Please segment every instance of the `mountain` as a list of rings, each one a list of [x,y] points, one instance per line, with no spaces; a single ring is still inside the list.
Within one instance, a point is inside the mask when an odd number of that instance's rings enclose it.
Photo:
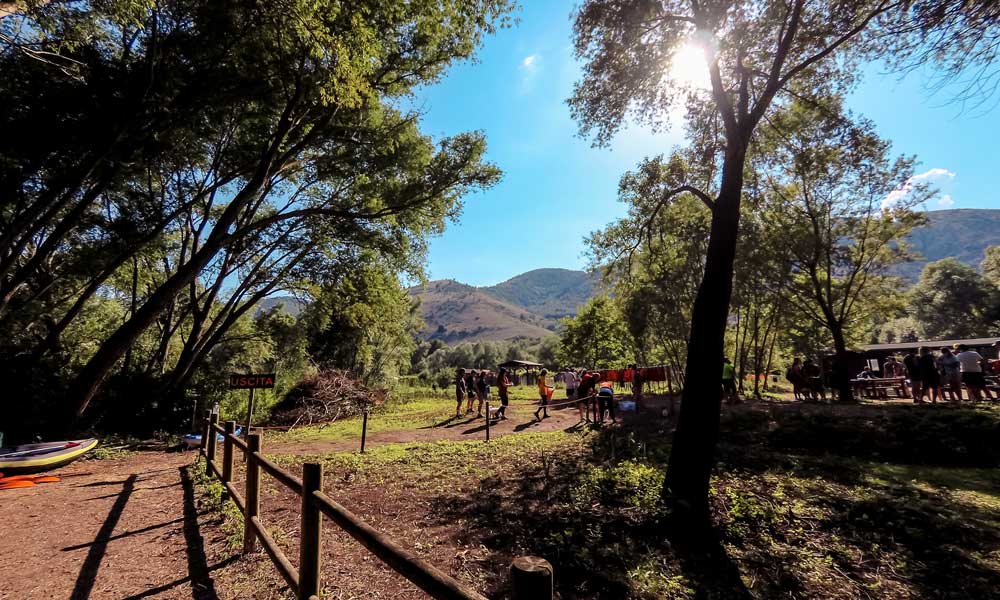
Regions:
[[[586,272],[563,269],[547,268],[526,272],[494,286],[476,288],[451,280],[439,280],[409,289],[411,296],[420,298],[423,317],[427,325],[423,336],[448,342],[526,338],[539,338],[553,334],[560,318],[574,315],[579,307],[595,294],[598,280]],[[909,242],[921,259],[895,266],[893,272],[915,282],[926,263],[951,256],[978,269],[987,246],[1000,244],[1000,209],[954,209],[927,212],[928,223],[911,234]],[[304,306],[292,297],[275,297],[263,301],[258,311],[267,310],[280,303],[286,312],[297,315]]]
[[[280,305],[282,311],[293,316],[298,316],[305,307],[303,302],[291,296],[277,296],[264,299],[257,305],[255,315],[267,312]]]
[[[593,296],[597,281],[595,277],[585,272],[563,269],[547,268],[530,271],[514,277],[495,286],[481,288],[482,291],[516,306],[524,308],[548,320],[557,320],[564,317],[575,315],[578,307]]]
[[[485,340],[500,340],[520,338],[539,338],[553,334],[554,322],[546,320],[523,307],[506,302],[480,289],[451,280],[437,280],[410,289],[410,295],[420,298],[422,315],[426,324],[425,337],[450,343],[462,341]]]
[[[908,240],[913,250],[920,255],[921,259],[896,266],[893,271],[911,281],[917,280],[923,267],[929,262],[951,257],[977,268],[982,260],[987,246],[1000,245],[1000,209],[951,209],[926,212],[928,224],[911,233]]]

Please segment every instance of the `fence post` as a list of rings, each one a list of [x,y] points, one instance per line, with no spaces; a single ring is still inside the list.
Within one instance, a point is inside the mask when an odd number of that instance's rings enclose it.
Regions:
[[[218,413],[211,413],[209,421],[209,425],[207,429],[207,439],[206,472],[207,475],[212,475],[212,464],[215,460],[216,454],[216,437],[215,426],[218,422]]]
[[[361,444],[360,453],[365,453],[366,436],[367,426],[370,409],[366,407],[363,412],[363,425],[361,435]]]
[[[552,600],[554,595],[553,578],[553,570],[551,564],[543,558],[531,556],[517,557],[511,564],[511,579],[515,600]]]
[[[210,426],[211,411],[206,410],[202,430],[202,437],[200,445],[201,450],[205,453],[207,452],[207,446],[208,434]]]
[[[313,496],[313,491],[321,491],[323,480],[322,465],[318,463],[304,463],[303,468],[303,484],[301,508],[300,538],[299,575],[299,600],[308,600],[313,596],[318,596],[320,588],[320,545],[322,521],[322,516]]]
[[[260,467],[256,457],[261,448],[261,434],[256,432],[248,434],[247,440],[246,463],[245,506],[244,534],[243,553],[253,553],[256,548],[256,536],[252,518],[259,514],[260,494],[259,486],[260,474]]]
[[[233,450],[234,446],[231,437],[235,432],[236,421],[227,421],[224,425],[225,432],[223,444],[223,456],[222,477],[223,483],[227,483],[232,480],[233,462]]]
[[[486,441],[488,442],[490,439],[490,418],[491,414],[490,409],[490,403],[488,399],[486,402]]]

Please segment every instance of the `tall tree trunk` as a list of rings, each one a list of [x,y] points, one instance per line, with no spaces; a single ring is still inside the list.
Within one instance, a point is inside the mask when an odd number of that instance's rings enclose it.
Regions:
[[[834,343],[835,353],[835,358],[831,373],[833,386],[837,392],[838,400],[843,403],[849,403],[854,401],[848,368],[848,358],[845,338],[842,325],[838,322],[832,322],[830,328]]]
[[[729,151],[725,160],[720,191],[714,207],[704,275],[693,307],[688,355],[681,406],[664,485],[664,492],[674,500],[677,507],[688,512],[702,523],[707,522],[709,481],[715,462],[715,452],[719,434],[721,399],[721,373],[725,333],[732,291],[732,278],[739,223],[745,148]]]

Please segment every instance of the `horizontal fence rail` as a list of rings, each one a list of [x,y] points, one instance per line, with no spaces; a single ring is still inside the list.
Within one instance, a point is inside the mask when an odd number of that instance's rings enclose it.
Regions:
[[[254,552],[260,544],[298,600],[319,600],[321,591],[322,523],[324,515],[391,568],[434,598],[442,600],[487,600],[484,596],[420,558],[352,513],[322,491],[323,477],[322,464],[304,463],[302,479],[263,456],[261,452],[262,437],[260,431],[248,432],[245,441],[236,436],[234,420],[219,425],[217,414],[211,412],[205,420],[200,452],[206,459],[206,475],[217,477],[224,486],[226,497],[232,500],[244,517],[244,553]],[[298,568],[294,566],[267,530],[260,518],[260,473],[268,474],[301,498],[299,559]],[[552,566],[543,559],[536,557],[521,557],[514,560],[511,569],[511,581],[516,600],[553,600]],[[235,450],[244,454],[246,465],[245,498],[232,483]],[[217,433],[223,436],[222,466],[216,465]]]

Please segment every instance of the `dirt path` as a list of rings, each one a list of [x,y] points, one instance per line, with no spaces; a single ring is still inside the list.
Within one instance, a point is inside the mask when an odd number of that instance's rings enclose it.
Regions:
[[[374,447],[387,444],[436,441],[441,440],[485,440],[485,420],[472,414],[460,418],[444,417],[440,422],[420,428],[388,431],[369,434],[366,439],[366,447]],[[545,432],[571,429],[579,425],[579,416],[577,410],[571,407],[561,407],[549,411],[549,417],[539,421],[534,419],[533,412],[537,404],[515,403],[508,412],[509,418],[503,421],[493,422],[490,427],[491,438],[525,432]],[[358,450],[361,437],[357,439],[330,441],[288,441],[268,443],[265,452],[275,454],[308,455],[339,451]]]
[[[0,598],[6,600],[59,599],[80,600],[137,600],[141,598],[215,600],[217,596],[211,572],[220,565],[208,566],[193,486],[182,469],[193,461],[192,453],[141,452],[126,459],[78,462],[52,473],[62,477],[62,482],[0,492],[4,518],[0,527]],[[205,535],[218,536],[217,528],[204,529]]]

